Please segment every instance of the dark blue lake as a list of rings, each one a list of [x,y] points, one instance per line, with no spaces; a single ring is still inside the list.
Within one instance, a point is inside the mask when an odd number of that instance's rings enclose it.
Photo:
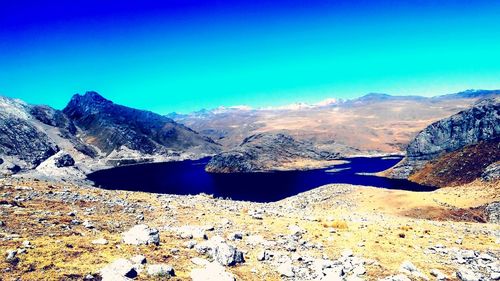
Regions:
[[[328,168],[306,171],[296,171],[261,173],[215,174],[206,173],[203,168],[210,158],[191,161],[143,164],[119,167],[98,171],[88,175],[89,179],[95,182],[97,186],[107,189],[114,189],[173,194],[197,194],[201,193],[212,194],[217,197],[228,197],[233,199],[260,202],[273,202],[330,183],[343,183],[373,186],[383,188],[419,191],[430,191],[436,188],[421,185],[404,180],[391,179],[369,175],[360,175],[356,173],[372,173],[386,170],[399,162],[401,158],[364,157],[348,158],[349,163]],[[327,172],[333,168],[341,171],[333,172]]]

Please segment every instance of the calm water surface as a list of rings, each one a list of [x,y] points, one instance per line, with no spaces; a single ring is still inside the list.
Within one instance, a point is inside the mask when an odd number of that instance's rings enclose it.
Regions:
[[[87,177],[103,188],[173,194],[194,194],[205,193],[220,197],[259,202],[272,202],[330,183],[343,183],[373,186],[382,188],[418,191],[430,191],[436,188],[421,185],[404,180],[389,179],[370,175],[361,175],[356,173],[373,173],[385,170],[399,162],[401,158],[393,158],[387,159],[380,157],[359,157],[346,159],[350,163],[332,166],[328,168],[308,171],[296,171],[261,173],[215,174],[206,173],[203,168],[210,158],[177,162],[144,164],[120,167],[99,171],[91,174]]]

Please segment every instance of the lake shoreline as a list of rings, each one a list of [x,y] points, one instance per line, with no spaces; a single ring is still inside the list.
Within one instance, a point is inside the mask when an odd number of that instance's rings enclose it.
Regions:
[[[237,200],[247,200],[255,202],[269,202],[281,200],[300,193],[328,184],[348,184],[370,186],[389,189],[395,189],[417,191],[431,191],[435,188],[420,185],[404,180],[398,180],[375,176],[373,174],[387,169],[399,162],[401,158],[384,159],[380,157],[357,157],[353,158],[345,158],[340,162],[319,169],[278,171],[253,173],[209,173],[204,170],[204,166],[209,158],[177,162],[155,163],[118,167],[89,174],[88,179],[94,182],[96,186],[107,189],[118,190],[141,191],[155,193],[187,195],[188,194],[212,194],[217,197],[230,198]],[[332,169],[341,169],[334,173],[327,172]]]

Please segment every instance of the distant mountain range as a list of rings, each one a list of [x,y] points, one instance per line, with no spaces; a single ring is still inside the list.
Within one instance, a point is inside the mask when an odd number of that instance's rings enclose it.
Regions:
[[[476,100],[500,95],[500,90],[468,90],[458,93],[433,97],[409,96],[392,96],[387,94],[371,93],[356,99],[346,100],[329,99],[325,102],[311,105],[302,103],[285,106],[254,109],[245,106],[231,107],[222,107],[212,110],[203,110],[183,115],[173,113],[167,116],[213,139],[228,149],[238,146],[246,137],[261,133],[285,133],[300,141],[310,141],[332,152],[339,152],[340,148],[344,154],[367,153],[402,153],[409,142],[418,132],[433,122],[452,115],[471,106]]]
[[[238,110],[245,111],[290,110],[302,110],[316,108],[331,107],[356,104],[370,102],[378,102],[394,100],[413,100],[417,101],[428,100],[459,99],[469,99],[485,98],[498,95],[500,94],[500,90],[479,90],[472,89],[451,94],[440,95],[431,97],[420,96],[416,95],[393,95],[382,93],[369,93],[358,98],[348,99],[328,98],[319,102],[315,103],[300,102],[279,106],[271,106],[254,108],[246,105],[230,106],[220,106],[214,109],[203,109],[186,114],[181,114],[174,112],[166,114],[166,116],[173,119],[190,117],[206,117],[212,114],[217,114],[238,111]]]

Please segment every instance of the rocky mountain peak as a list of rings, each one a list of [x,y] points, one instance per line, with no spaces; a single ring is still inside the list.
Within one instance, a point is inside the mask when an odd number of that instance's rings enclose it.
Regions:
[[[109,100],[108,100],[102,96],[98,93],[94,91],[87,91],[84,95],[76,94],[73,96],[72,100],[75,99],[81,102],[90,103],[113,103]]]
[[[186,127],[175,122],[170,118],[148,111],[136,109],[116,104],[95,92],[88,92],[83,95],[75,95],[63,111],[84,133],[85,137],[107,155],[123,146],[129,149],[150,155],[155,154],[167,155],[167,150],[184,151],[194,149],[211,153],[217,151],[217,146],[212,140],[202,136]]]

